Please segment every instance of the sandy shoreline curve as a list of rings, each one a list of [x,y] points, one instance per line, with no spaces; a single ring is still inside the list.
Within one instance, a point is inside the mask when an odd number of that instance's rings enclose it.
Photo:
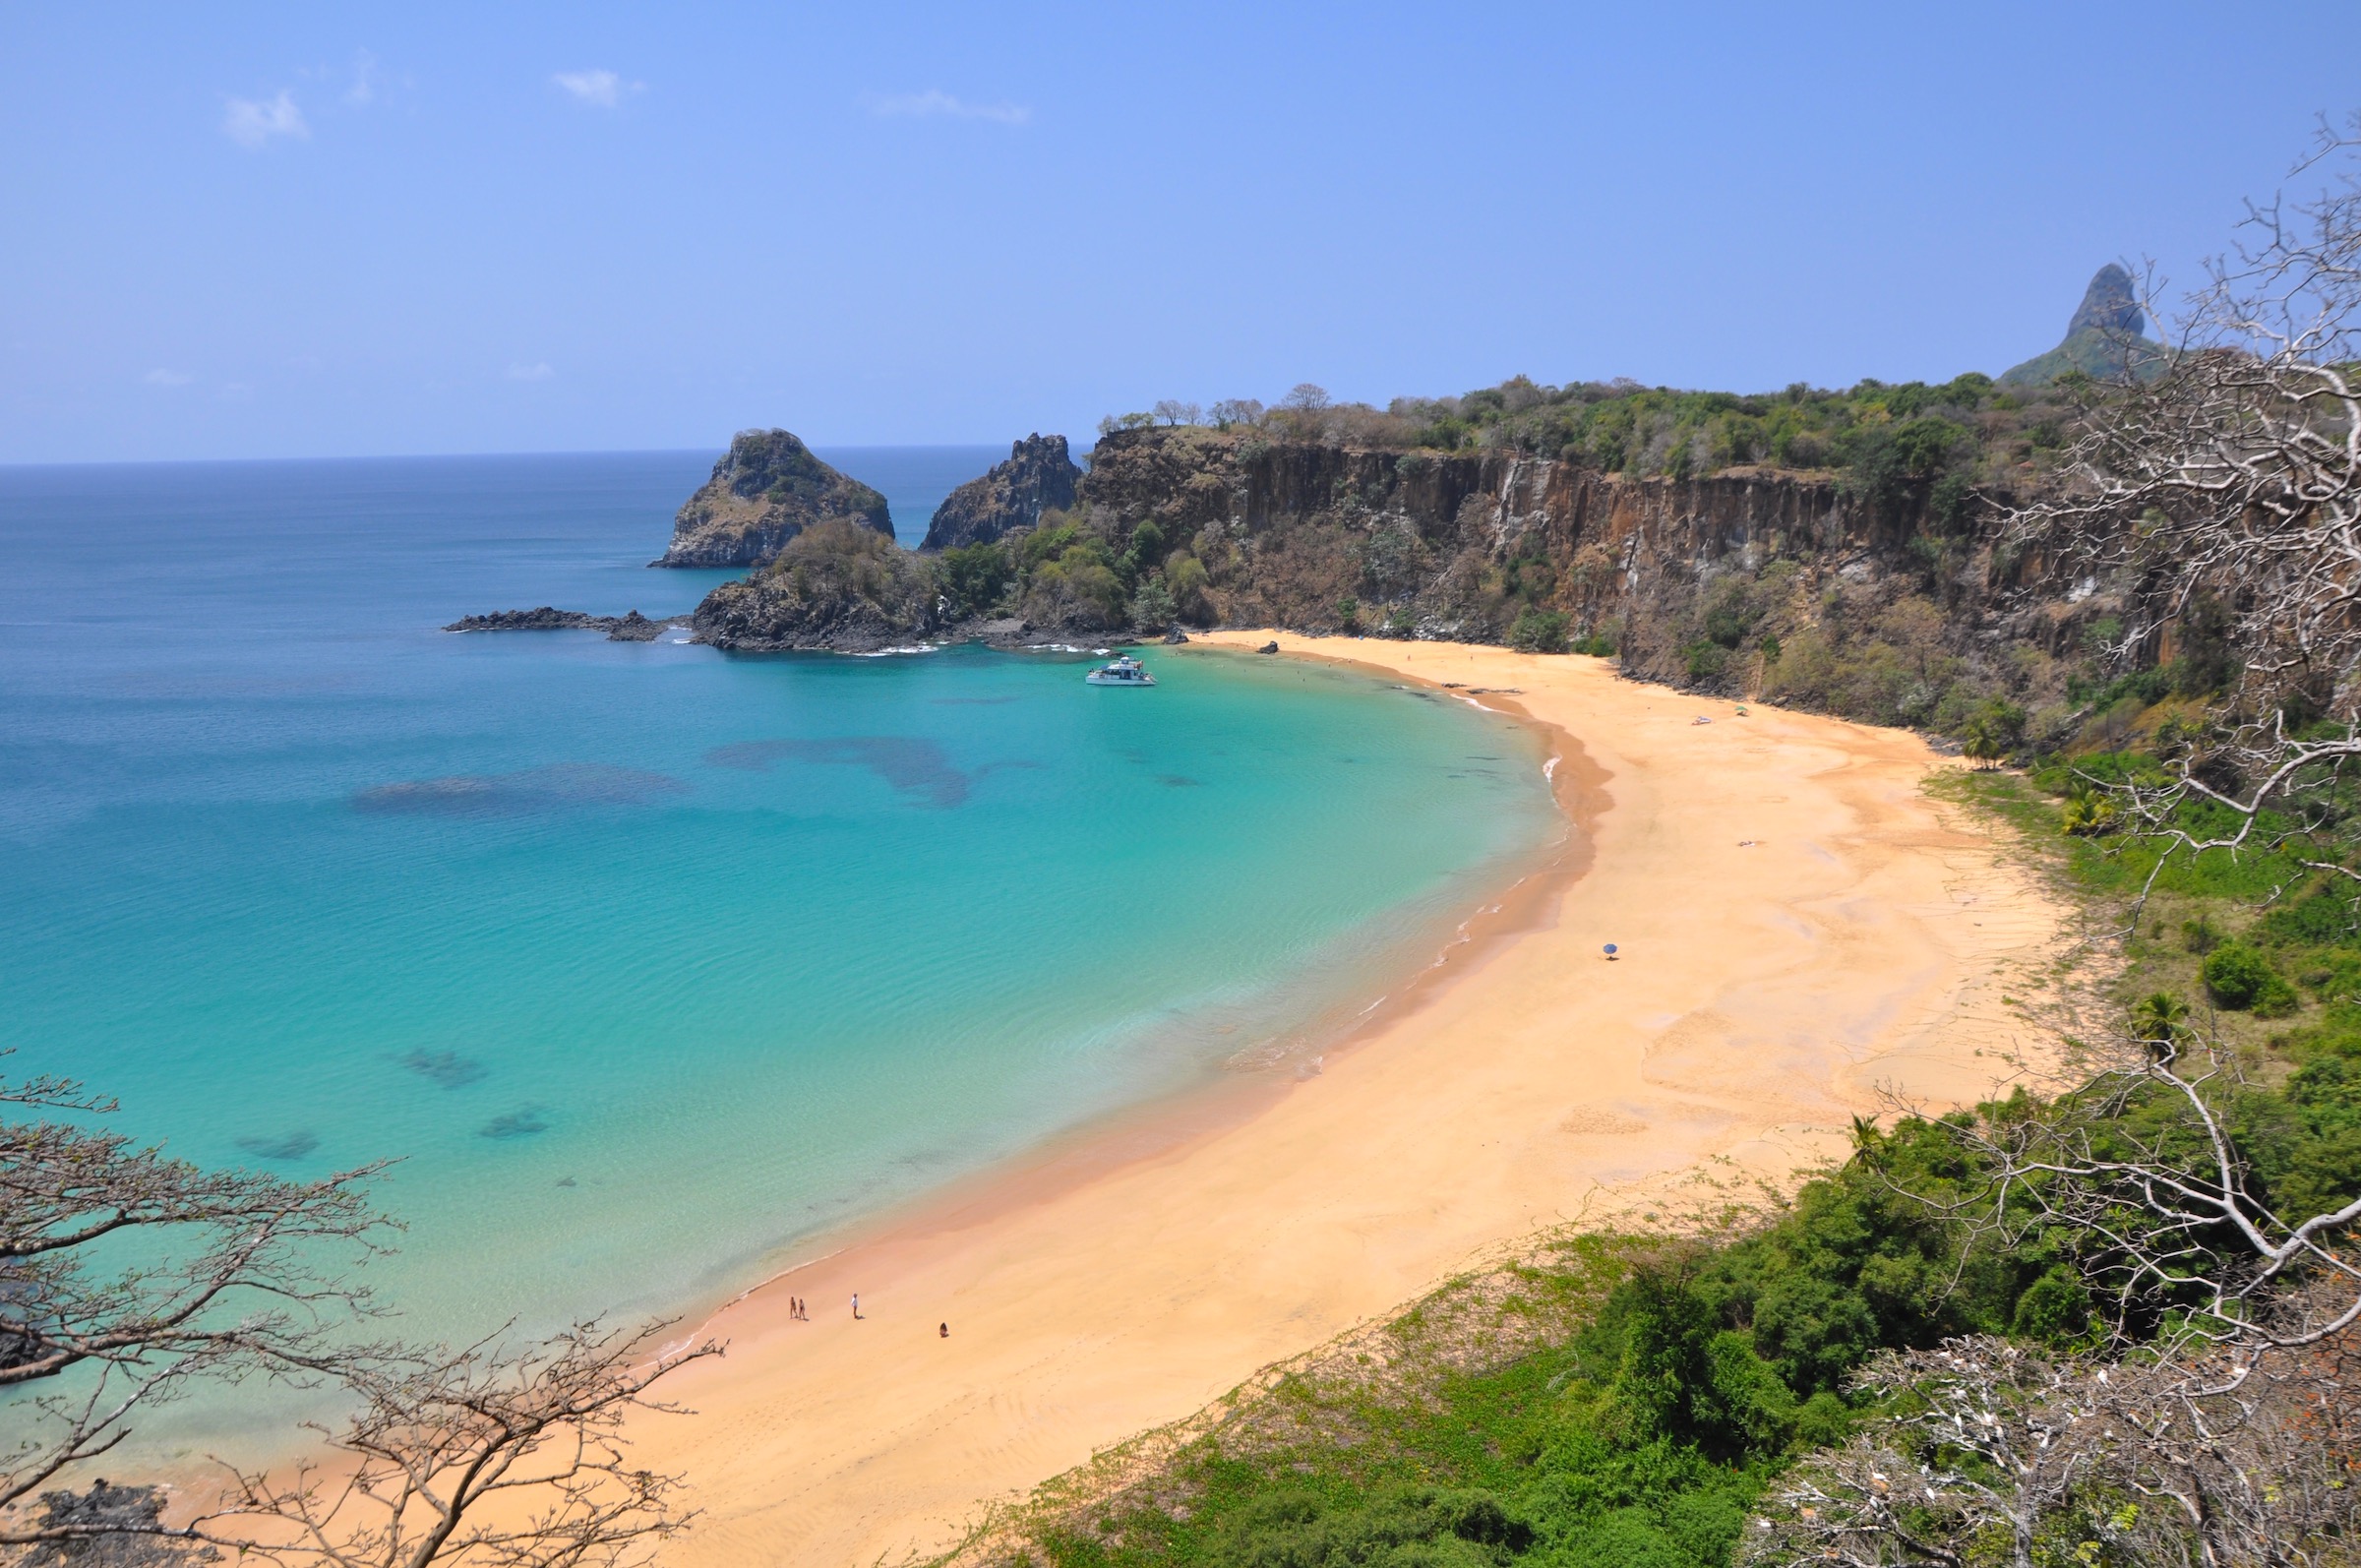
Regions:
[[[637,1462],[686,1477],[703,1517],[659,1556],[666,1568],[870,1563],[946,1546],[985,1509],[1143,1429],[1192,1414],[1259,1369],[1407,1301],[1486,1248],[1639,1196],[1708,1162],[1776,1178],[1840,1149],[1847,1122],[1889,1085],[1938,1105],[1977,1098],[2030,1039],[2003,993],[2037,988],[2063,912],[1988,839],[1947,815],[1919,787],[1940,759],[1915,736],[1624,683],[1604,661],[1456,644],[1323,638],[1260,632],[1210,633],[1174,658],[1233,657],[1264,643],[1460,693],[1566,736],[1557,795],[1585,820],[1568,864],[1524,885],[1531,898],[1391,1003],[1313,1078],[1245,1080],[1111,1129],[895,1221],[731,1301],[703,1326],[731,1350],[667,1381],[666,1396],[697,1413],[634,1419]],[[811,1301],[813,1322],[787,1318],[790,1294]]]

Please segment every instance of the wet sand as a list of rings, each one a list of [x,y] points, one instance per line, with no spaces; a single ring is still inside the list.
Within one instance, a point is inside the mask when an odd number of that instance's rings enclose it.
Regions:
[[[1412,1298],[1479,1253],[1540,1229],[1655,1202],[1691,1172],[1777,1179],[1843,1149],[1846,1126],[1891,1087],[1937,1105],[1974,1099],[2003,1077],[2028,1033],[2002,998],[2035,987],[2061,913],[1996,844],[1926,798],[1920,784],[1942,760],[1913,736],[1619,682],[1604,661],[1451,645],[1252,633],[1214,633],[1171,663],[1279,641],[1286,655],[1344,659],[1526,716],[1546,732],[1581,836],[1564,856],[1306,1078],[1263,1073],[1092,1132],[889,1220],[727,1306],[703,1326],[731,1348],[664,1385],[696,1415],[634,1420],[640,1460],[688,1478],[704,1517],[660,1555],[666,1567],[865,1564],[947,1545],[983,1511],[1139,1430],[1188,1415],[1256,1371]],[[790,1295],[810,1300],[812,1322],[788,1318]]]

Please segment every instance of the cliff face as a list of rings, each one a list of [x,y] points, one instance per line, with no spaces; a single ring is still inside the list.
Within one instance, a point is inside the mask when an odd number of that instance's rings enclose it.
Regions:
[[[1013,444],[1010,458],[954,490],[935,513],[921,549],[938,550],[997,540],[1013,529],[1035,526],[1045,511],[1072,508],[1081,471],[1070,459],[1065,437],[1035,434]]]
[[[654,566],[723,568],[757,565],[769,561],[804,530],[827,518],[850,521],[892,539],[892,525],[883,496],[821,461],[791,432],[775,430],[740,432],[710,477],[676,513],[672,544]]]
[[[1497,641],[1531,612],[1561,613],[1573,637],[1616,650],[1628,674],[1731,694],[1753,694],[1881,721],[1951,726],[1963,705],[1999,695],[2032,708],[2064,702],[2067,667],[2094,621],[2132,612],[2122,585],[2063,582],[2038,560],[2006,549],[1993,506],[1940,525],[1923,486],[1876,500],[1830,472],[1736,468],[1691,479],[1635,478],[1505,452],[1436,452],[1358,449],[1185,427],[1118,433],[1102,440],[1079,493],[1093,528],[1127,538],[1151,522],[1184,617],[1202,622]]]

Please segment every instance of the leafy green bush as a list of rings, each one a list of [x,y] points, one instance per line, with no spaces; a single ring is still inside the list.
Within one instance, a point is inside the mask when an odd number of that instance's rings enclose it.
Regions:
[[[1177,602],[1168,588],[1160,572],[1152,572],[1134,596],[1131,611],[1131,619],[1134,626],[1146,631],[1161,631],[1170,627],[1179,615]]]
[[[2320,888],[2302,898],[2270,912],[2255,926],[2256,936],[2277,944],[2324,946],[2354,943],[2361,934],[2361,913],[2346,883]]]
[[[1701,639],[1681,649],[1685,670],[1690,680],[1703,683],[1719,680],[1726,670],[1730,658],[1729,650],[1711,640]]]
[[[2297,1000],[2294,991],[2259,950],[2243,942],[2233,941],[2217,946],[2204,961],[2202,972],[2207,988],[2218,1004],[2233,1011],[2251,1009],[2266,1016],[2292,1010]]]
[[[944,550],[937,561],[940,586],[954,619],[985,615],[997,608],[1016,573],[1006,551],[997,542],[985,542]]]
[[[1569,651],[1569,616],[1562,612],[1529,608],[1520,614],[1509,633],[1509,645],[1518,651],[1530,653],[1563,653]]]

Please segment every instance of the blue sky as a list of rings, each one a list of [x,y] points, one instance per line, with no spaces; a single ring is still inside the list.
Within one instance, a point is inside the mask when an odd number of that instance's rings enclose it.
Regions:
[[[1037,428],[1086,436],[1100,415],[1170,397],[1277,396],[1303,379],[1355,399],[1461,391],[1516,374],[1750,390],[1996,370],[2050,345],[2100,262],[2152,256],[2181,278],[2283,174],[2318,113],[2361,107],[2361,5],[2332,3],[2174,4],[1421,6],[427,5],[8,5],[0,17],[0,461],[718,447],[736,427],[782,423],[820,445],[1003,441]]]

